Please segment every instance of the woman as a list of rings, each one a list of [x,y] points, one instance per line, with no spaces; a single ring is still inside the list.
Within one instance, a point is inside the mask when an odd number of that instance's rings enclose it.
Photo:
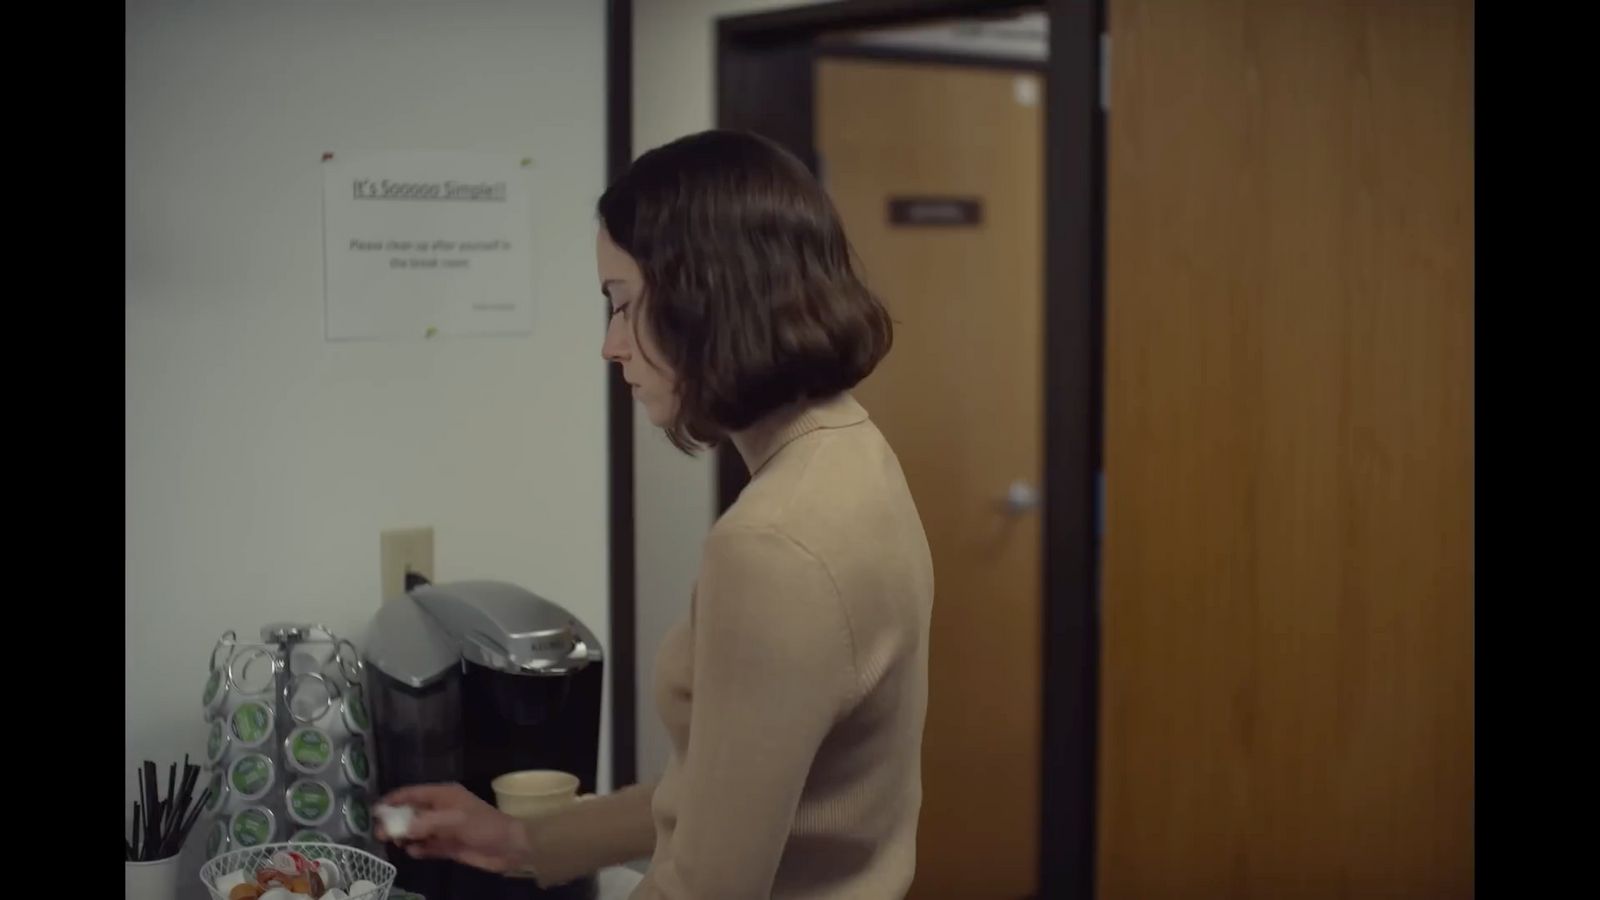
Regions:
[[[707,537],[689,616],[666,635],[655,665],[655,695],[673,750],[659,783],[633,786],[527,823],[511,819],[457,785],[398,790],[384,801],[418,809],[405,846],[414,857],[447,857],[494,872],[530,872],[546,885],[564,882],[631,859],[652,858],[635,898],[894,898],[906,893],[914,869],[933,575],[925,534],[895,454],[848,391],[870,373],[890,348],[893,327],[883,306],[858,280],[842,228],[827,196],[798,160],[761,137],[712,131],[682,139],[643,155],[599,201],[598,275],[612,315],[601,353],[618,367],[651,421],[684,451],[730,439],[751,471],[751,481]]]

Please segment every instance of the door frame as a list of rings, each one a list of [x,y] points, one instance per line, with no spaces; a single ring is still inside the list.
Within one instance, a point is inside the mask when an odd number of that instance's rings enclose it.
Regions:
[[[607,365],[606,395],[608,514],[608,643],[606,664],[610,671],[611,783],[614,790],[637,782],[636,625],[637,614],[633,397],[619,366]],[[607,0],[605,12],[606,54],[606,183],[611,185],[625,173],[632,160],[632,0]]]
[[[1042,7],[1050,17],[1049,57],[1044,69],[1046,81],[1044,371],[1044,503],[1042,537],[1042,737],[1038,875],[1039,897],[1090,899],[1094,893],[1099,651],[1098,573],[1101,487],[1105,154],[1102,67],[1106,50],[1104,0],[838,0],[803,7],[719,18],[716,27],[716,126],[753,131],[778,141],[817,172],[814,144],[814,40],[826,32],[956,17],[980,17]],[[718,512],[727,510],[748,478],[742,463],[725,443],[717,452]]]

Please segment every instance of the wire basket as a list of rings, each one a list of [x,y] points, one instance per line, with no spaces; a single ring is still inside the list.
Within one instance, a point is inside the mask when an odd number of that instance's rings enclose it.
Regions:
[[[242,870],[248,883],[253,883],[256,870],[271,866],[273,854],[283,851],[293,851],[312,860],[327,860],[337,867],[339,874],[339,887],[348,892],[353,883],[364,880],[375,884],[377,889],[349,895],[349,900],[388,900],[396,874],[396,868],[386,861],[368,852],[349,846],[327,843],[272,843],[228,852],[211,859],[201,867],[199,875],[213,900],[228,900],[227,894],[218,890],[216,884],[219,877]]]

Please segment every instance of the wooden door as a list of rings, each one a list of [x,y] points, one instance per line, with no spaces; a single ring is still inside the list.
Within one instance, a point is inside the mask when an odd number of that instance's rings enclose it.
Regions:
[[[1450,898],[1473,896],[1473,252],[1473,4],[1468,0],[1249,2],[1242,0],[1111,0],[1112,72],[1109,129],[1104,568],[1097,879],[1102,898]]]
[[[884,297],[897,323],[895,346],[883,366],[855,392],[899,454],[929,536],[937,582],[932,622],[929,707],[922,753],[924,796],[913,897],[1014,900],[1030,895],[1036,887],[1040,728],[1040,519],[1025,495],[1041,478],[1042,206],[1042,77],[1036,73],[941,65],[826,59],[817,63],[816,130],[821,169],[872,287]],[[923,198],[905,216],[925,224],[894,224],[889,210],[896,199]],[[1014,510],[1003,503],[1013,482],[1020,486]],[[976,203],[978,221],[963,223]]]

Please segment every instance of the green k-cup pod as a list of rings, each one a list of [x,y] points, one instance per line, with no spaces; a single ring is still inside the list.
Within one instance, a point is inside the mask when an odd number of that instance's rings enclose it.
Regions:
[[[302,779],[291,784],[285,795],[289,817],[296,823],[306,826],[320,825],[333,816],[335,805],[334,793],[329,785],[321,781],[310,779]]]
[[[275,775],[273,760],[262,754],[248,754],[235,760],[229,769],[228,781],[233,794],[240,799],[247,801],[258,800],[270,791]]]
[[[211,824],[207,831],[206,853],[207,859],[213,859],[228,851],[230,842],[229,833],[229,822],[219,819]]]
[[[295,842],[312,845],[325,844],[326,848],[314,846],[303,846],[299,851],[304,856],[319,863],[318,868],[327,886],[345,886],[337,880],[338,871],[336,859],[339,855],[337,842],[325,832],[317,829],[304,829],[296,833]],[[306,836],[303,840],[300,835]]]
[[[203,693],[203,708],[208,715],[215,713],[223,704],[228,692],[228,687],[225,669],[219,668],[211,671],[207,679]]]
[[[234,711],[229,720],[232,737],[240,746],[250,748],[259,747],[273,735],[274,713],[266,703],[259,701],[251,701],[240,705]]]
[[[207,762],[215,766],[227,753],[231,739],[230,730],[221,719],[213,721],[209,728],[206,749]]]
[[[285,740],[285,757],[287,766],[300,774],[317,774],[326,769],[333,759],[333,744],[327,733],[318,728],[309,726],[302,726],[294,729]]]
[[[238,848],[254,847],[272,842],[276,829],[276,820],[274,814],[264,807],[252,806],[241,810],[232,817],[229,827],[229,836],[234,846]]]
[[[342,817],[346,828],[354,835],[362,837],[370,836],[372,829],[372,825],[369,808],[365,797],[358,793],[353,793],[344,801]]]
[[[370,719],[362,692],[357,688],[352,687],[343,700],[343,719],[347,728],[355,734],[364,735],[368,733],[370,728]]]
[[[367,753],[364,741],[359,738],[352,738],[342,756],[341,768],[346,779],[358,786],[365,787],[369,785],[371,780],[371,765],[370,758]]]
[[[229,790],[225,771],[219,768],[212,773],[207,789],[210,795],[206,802],[205,811],[214,815],[226,805]]]

